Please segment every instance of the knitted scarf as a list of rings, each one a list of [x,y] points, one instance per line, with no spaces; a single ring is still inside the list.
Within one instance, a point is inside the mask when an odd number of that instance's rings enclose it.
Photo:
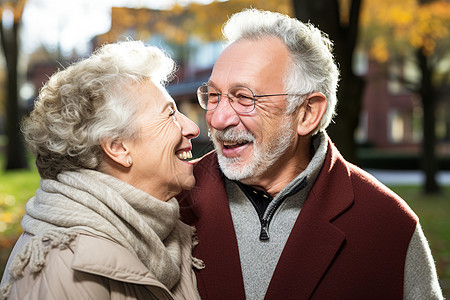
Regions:
[[[2,294],[6,297],[13,282],[23,277],[25,267],[29,265],[31,272],[39,272],[45,265],[45,254],[53,247],[66,248],[82,229],[113,240],[135,254],[156,277],[161,282],[170,290],[180,279],[181,250],[179,240],[179,207],[175,197],[166,202],[159,200],[144,192],[116,178],[100,172],[85,169],[75,172],[64,172],[58,175],[56,180],[42,179],[35,196],[28,201],[25,208],[26,213],[22,220],[21,224],[24,230],[34,235],[13,260],[10,270],[11,280],[3,289]]]

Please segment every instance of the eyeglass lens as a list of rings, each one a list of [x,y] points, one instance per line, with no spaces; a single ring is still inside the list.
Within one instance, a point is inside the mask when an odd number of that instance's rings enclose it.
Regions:
[[[208,111],[213,110],[217,107],[220,100],[222,96],[226,96],[230,104],[236,112],[245,113],[253,111],[255,105],[254,94],[249,88],[245,87],[234,87],[229,90],[227,94],[221,93],[217,91],[214,87],[205,85],[200,87],[197,92],[198,99],[202,108],[208,110]]]

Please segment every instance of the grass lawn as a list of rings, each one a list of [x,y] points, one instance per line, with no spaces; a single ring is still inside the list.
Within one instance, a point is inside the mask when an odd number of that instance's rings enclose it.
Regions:
[[[437,270],[445,298],[450,298],[450,186],[442,187],[442,194],[433,196],[425,195],[421,194],[421,188],[417,186],[392,186],[391,188],[404,199],[416,213],[419,217],[422,227],[429,242],[432,253],[436,263]]]
[[[406,200],[419,217],[425,233],[429,241],[433,255],[435,259],[438,273],[445,296],[450,298],[450,186],[443,187],[442,194],[435,196],[423,195],[419,186],[390,186],[393,190]],[[24,205],[27,200],[34,195],[39,183],[39,176],[33,163],[30,163],[34,167],[30,170],[12,171],[5,172],[2,168],[0,171],[0,274],[3,274],[4,265],[9,255],[11,249],[15,241],[22,231],[19,223],[24,212]],[[0,157],[0,167],[3,167],[1,155]]]
[[[18,237],[22,233],[22,229],[20,226],[20,221],[24,213],[24,206],[27,200],[35,194],[35,192],[39,185],[39,176],[34,164],[35,163],[30,163],[31,170],[3,171],[3,159],[0,155],[0,274],[3,274],[4,266],[8,257],[12,247]]]

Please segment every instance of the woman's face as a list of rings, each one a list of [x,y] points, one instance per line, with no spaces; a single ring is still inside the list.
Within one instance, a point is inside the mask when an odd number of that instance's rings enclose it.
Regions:
[[[131,177],[131,184],[159,199],[166,201],[176,195],[183,189],[191,189],[195,183],[195,179],[193,175],[193,165],[185,160],[192,157],[191,151],[192,147],[190,139],[197,137],[199,133],[199,129],[196,124],[178,111],[175,103],[163,87],[156,85],[149,80],[135,90],[141,109],[135,121],[140,129],[140,135],[136,140],[125,142],[133,162],[128,173]]]

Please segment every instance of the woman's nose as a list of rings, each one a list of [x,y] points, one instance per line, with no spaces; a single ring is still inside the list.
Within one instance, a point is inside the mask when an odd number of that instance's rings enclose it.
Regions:
[[[190,139],[192,139],[196,138],[199,134],[199,127],[190,119],[183,114],[180,113],[180,116],[182,120],[183,121],[179,122],[181,126],[182,135],[187,138]]]

